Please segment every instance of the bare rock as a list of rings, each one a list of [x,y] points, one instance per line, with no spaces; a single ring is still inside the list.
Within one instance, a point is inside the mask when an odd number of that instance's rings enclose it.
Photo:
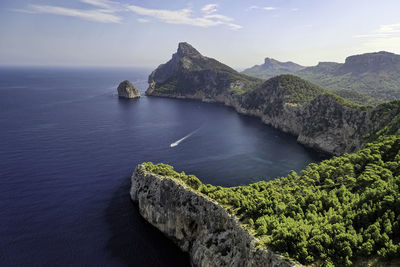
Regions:
[[[122,98],[136,98],[140,97],[140,94],[137,88],[131,83],[127,80],[126,80],[122,82],[121,82],[118,87],[117,89],[118,93],[118,96]]]

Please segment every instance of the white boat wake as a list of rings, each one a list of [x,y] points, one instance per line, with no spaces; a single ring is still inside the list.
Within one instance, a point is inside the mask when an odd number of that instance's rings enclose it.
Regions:
[[[179,145],[181,142],[191,136],[198,131],[201,127],[192,132],[180,139],[170,144],[170,147],[174,147]]]

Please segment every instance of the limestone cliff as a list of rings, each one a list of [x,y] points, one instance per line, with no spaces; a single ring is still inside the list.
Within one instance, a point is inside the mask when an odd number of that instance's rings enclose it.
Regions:
[[[256,65],[243,71],[242,73],[255,77],[266,79],[283,74],[293,74],[335,92],[345,89],[358,93],[361,97],[347,94],[344,96],[350,99],[359,101],[368,96],[365,103],[369,103],[371,97],[384,101],[400,99],[400,55],[383,51],[368,53],[346,57],[345,63],[327,62],[319,62],[317,66],[303,67],[291,62],[284,63],[271,59],[266,59],[264,65]]]
[[[260,117],[263,122],[274,127],[297,136],[300,143],[331,154],[337,155],[357,151],[368,141],[365,136],[374,133],[392,121],[395,116],[400,113],[400,103],[395,104],[388,109],[383,105],[374,108],[357,105],[313,84],[293,75],[280,75],[264,82],[257,79],[252,79],[237,72],[216,60],[205,57],[187,43],[181,43],[176,53],[169,62],[158,67],[149,77],[149,88],[146,92],[147,95],[166,97],[197,99],[209,102],[216,101],[235,108],[240,113]],[[376,114],[382,115],[379,119]]]
[[[166,63],[161,65],[154,71],[151,74],[148,81],[150,86],[146,92],[147,95],[168,96],[179,98],[212,99],[217,96],[224,97],[235,94],[241,94],[254,88],[261,83],[261,80],[241,74],[229,67],[211,58],[206,57],[202,55],[190,45],[186,43],[180,43],[177,52],[173,55],[171,60]]]
[[[228,214],[225,209],[215,202],[190,188],[183,182],[174,178],[161,176],[147,172],[142,165],[139,165],[133,174],[130,194],[133,201],[138,203],[141,215],[149,222],[171,239],[184,251],[189,253],[193,266],[277,266],[281,267],[292,266],[300,266],[300,264],[287,260],[272,251],[261,249],[256,246],[257,239],[241,226],[240,222],[233,216]]]
[[[140,94],[137,88],[131,83],[127,80],[126,80],[122,82],[121,82],[118,87],[117,89],[118,93],[118,96],[122,98],[136,98],[140,97]]]

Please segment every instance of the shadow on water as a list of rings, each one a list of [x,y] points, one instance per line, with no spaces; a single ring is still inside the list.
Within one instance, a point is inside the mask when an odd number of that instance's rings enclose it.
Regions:
[[[106,210],[106,220],[111,232],[111,237],[108,241],[106,247],[113,257],[119,258],[126,266],[144,266],[148,267],[155,266],[190,266],[189,258],[187,253],[183,253],[173,242],[165,237],[162,233],[141,217],[137,205],[132,202],[129,195],[130,183],[130,179],[127,177],[114,193]]]

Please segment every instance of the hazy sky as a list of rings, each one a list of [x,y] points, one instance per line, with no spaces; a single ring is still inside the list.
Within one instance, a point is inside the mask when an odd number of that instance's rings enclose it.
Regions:
[[[155,0],[145,1],[123,0],[0,0],[0,65],[86,65],[141,66],[154,67],[166,61],[176,51],[178,42],[183,41],[189,42],[203,54],[217,59],[233,67],[246,67],[262,63],[265,57],[271,57],[283,61],[289,60],[305,65],[315,65],[319,61],[334,61],[343,62],[346,56],[360,53],[384,50],[400,54],[400,0],[337,0],[274,0],[268,1],[260,0],[178,1]]]

